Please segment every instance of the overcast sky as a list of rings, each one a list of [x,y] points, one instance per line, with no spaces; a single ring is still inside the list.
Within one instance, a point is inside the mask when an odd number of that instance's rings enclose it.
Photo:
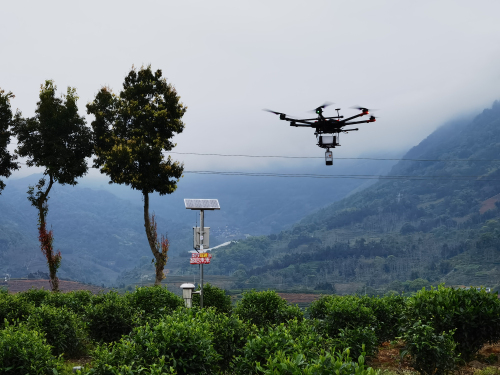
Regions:
[[[439,125],[451,118],[483,109],[500,97],[500,1],[400,1],[234,1],[122,1],[3,1],[0,13],[1,50],[0,69],[0,87],[15,94],[12,106],[21,110],[25,116],[33,115],[40,85],[46,79],[53,79],[62,94],[68,86],[76,87],[82,114],[86,115],[85,106],[104,84],[119,92],[124,78],[132,66],[151,65],[154,70],[159,69],[176,88],[188,110],[184,118],[186,126],[184,133],[176,137],[179,152],[307,156],[323,156],[325,152],[316,146],[313,130],[290,127],[275,116],[261,110],[265,107],[299,117],[326,101],[336,102],[325,114],[334,113],[333,108],[340,107],[344,115],[356,113],[349,106],[358,105],[379,109],[377,123],[361,125],[362,131],[341,136],[341,147],[334,150],[334,156],[349,157],[404,150],[418,143]],[[189,170],[241,170],[278,169],[291,161],[178,156]],[[14,175],[19,177],[37,171],[25,168]]]

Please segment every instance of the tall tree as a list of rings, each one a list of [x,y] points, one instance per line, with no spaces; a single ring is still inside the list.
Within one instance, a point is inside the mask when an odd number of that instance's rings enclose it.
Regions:
[[[8,178],[11,174],[13,170],[17,170],[19,168],[18,163],[13,161],[18,157],[15,154],[11,155],[7,149],[7,147],[10,142],[11,133],[10,129],[13,123],[13,116],[9,100],[15,96],[10,92],[5,93],[5,91],[0,89],[0,176]],[[0,195],[6,184],[0,179]]]
[[[21,113],[17,112],[14,119],[14,131],[18,139],[18,147],[16,151],[20,156],[27,157],[27,165],[45,168],[43,176],[35,187],[30,186],[28,192],[28,198],[33,206],[38,209],[38,226],[41,249],[47,259],[50,275],[51,290],[58,291],[58,285],[57,270],[60,266],[61,258],[60,252],[55,253],[52,246],[53,240],[52,230],[47,231],[46,224],[49,194],[54,183],[77,185],[76,179],[86,174],[88,169],[85,158],[90,157],[93,149],[91,129],[86,126],[85,119],[78,114],[76,89],[68,87],[67,93],[59,98],[55,96],[57,88],[52,80],[48,80],[41,87],[38,104],[33,118],[23,118]]]
[[[171,140],[174,135],[183,131],[184,125],[181,119],[186,111],[174,87],[163,78],[161,70],[152,71],[151,66],[137,70],[133,68],[125,78],[122,91],[117,96],[108,88],[104,87],[98,92],[93,102],[87,105],[88,114],[94,114],[95,120],[91,123],[94,131],[95,155],[94,166],[110,177],[111,183],[125,184],[142,192],[144,203],[144,224],[149,246],[155,258],[156,272],[155,285],[159,285],[164,277],[163,269],[166,262],[166,247],[156,237],[156,226],[149,213],[149,194],[157,191],[160,195],[171,194],[176,190],[178,181],[182,175],[183,165],[169,157],[165,158],[162,152],[171,150],[175,145]]]

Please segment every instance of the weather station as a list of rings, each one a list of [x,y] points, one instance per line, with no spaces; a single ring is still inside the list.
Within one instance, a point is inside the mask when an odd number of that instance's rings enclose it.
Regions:
[[[343,127],[351,125],[375,122],[377,117],[371,115],[368,120],[352,121],[356,119],[370,114],[370,109],[363,107],[350,107],[361,111],[361,113],[345,118],[339,114],[340,108],[334,109],[338,112],[336,116],[324,117],[323,110],[334,103],[327,102],[313,110],[318,116],[314,118],[310,118],[300,119],[288,116],[284,113],[274,111],[267,109],[263,110],[278,115],[280,119],[290,122],[290,126],[297,127],[307,127],[315,129],[315,134],[319,147],[326,149],[325,154],[325,161],[326,165],[333,165],[333,154],[330,149],[340,146],[339,141],[340,133],[348,134],[348,132],[360,130],[357,128],[352,128],[346,129]]]
[[[203,307],[203,268],[204,264],[210,264],[212,254],[208,253],[209,245],[209,227],[204,227],[204,210],[220,210],[220,206],[217,199],[184,199],[185,207],[187,209],[200,211],[200,227],[193,227],[193,246],[195,251],[191,251],[191,255],[190,264],[200,264],[200,307]],[[190,301],[191,297],[190,291],[186,290],[186,294],[184,298],[186,302],[186,307],[188,304],[188,298]],[[185,289],[190,289],[190,285]]]

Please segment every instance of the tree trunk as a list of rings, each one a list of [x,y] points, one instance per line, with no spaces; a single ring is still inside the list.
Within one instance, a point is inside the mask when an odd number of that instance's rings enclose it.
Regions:
[[[43,207],[47,204],[48,196],[48,195],[53,185],[54,181],[52,175],[49,175],[49,184],[46,191],[42,193],[38,201],[38,205],[40,225],[41,226],[45,224],[45,219],[47,212],[48,211],[46,207]]]
[[[161,285],[161,282],[163,278],[163,274],[164,264],[161,258],[161,252],[157,248],[157,242],[156,233],[153,233],[153,229],[151,224],[149,212],[149,196],[147,192],[143,191],[144,203],[144,224],[149,245],[152,252],[156,260],[155,265],[155,286]]]
[[[47,203],[49,193],[54,183],[53,177],[49,173],[49,184],[45,192],[42,193],[38,200],[39,220],[39,237],[41,244],[41,251],[45,254],[49,268],[50,284],[53,292],[59,292],[59,281],[57,277],[57,269],[59,266],[61,257],[60,253],[54,254],[52,246],[52,231],[47,232],[46,225],[46,216],[48,212]]]

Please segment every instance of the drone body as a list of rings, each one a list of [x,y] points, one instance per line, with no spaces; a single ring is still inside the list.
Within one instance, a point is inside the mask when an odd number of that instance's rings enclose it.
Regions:
[[[325,155],[326,165],[333,165],[333,157],[330,149],[341,145],[338,143],[340,133],[347,133],[351,131],[357,131],[360,129],[356,128],[344,129],[345,126],[366,123],[375,122],[376,118],[372,115],[368,120],[352,121],[358,118],[370,114],[369,109],[362,107],[354,107],[362,112],[361,113],[344,119],[344,117],[339,114],[340,108],[336,108],[337,116],[327,117],[323,116],[323,110],[332,103],[325,103],[314,110],[318,116],[317,118],[299,119],[288,117],[286,114],[265,109],[267,111],[279,115],[280,120],[290,121],[290,126],[299,127],[307,127],[314,128],[318,143],[317,144],[319,147],[327,149]]]

